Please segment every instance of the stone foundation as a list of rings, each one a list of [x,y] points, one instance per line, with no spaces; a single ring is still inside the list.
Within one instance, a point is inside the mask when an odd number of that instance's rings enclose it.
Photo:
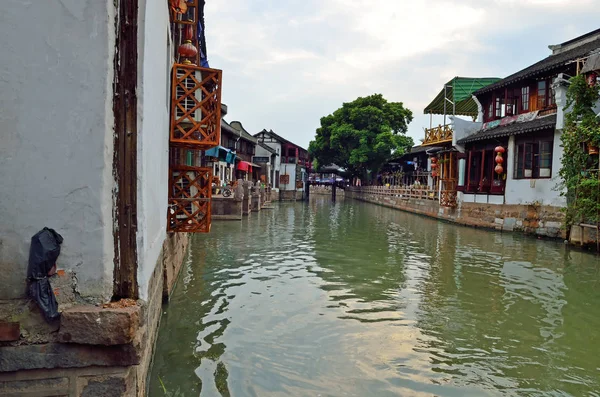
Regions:
[[[167,237],[163,245],[162,262],[164,271],[163,296],[166,300],[171,294],[175,285],[187,252],[187,248],[189,241],[189,234],[185,233],[172,233],[167,235]]]
[[[273,202],[280,201],[280,194],[278,190],[276,190],[272,189],[270,193],[270,201]]]
[[[256,212],[260,211],[261,207],[261,198],[259,194],[252,194],[251,196],[251,200],[250,204],[251,208],[250,207],[251,211]]]
[[[280,190],[279,193],[279,201],[296,201],[296,190]]]
[[[593,225],[588,225],[583,224],[579,225],[575,225],[571,227],[570,236],[570,243],[583,247],[590,248],[595,250],[598,246],[598,229]]]
[[[146,382],[159,326],[163,297],[172,291],[187,249],[188,239],[187,234],[172,234],[166,239],[149,284],[148,301],[121,301],[104,308],[88,305],[72,306],[63,312],[61,323],[49,327],[47,331],[55,330],[45,337],[38,336],[33,340],[22,335],[18,341],[0,343],[0,395],[25,396],[146,396]],[[42,316],[33,310],[31,316]]]
[[[211,220],[242,220],[242,207],[243,201],[237,200],[232,197],[227,198],[221,197],[213,197],[211,200]]]
[[[451,208],[441,207],[437,201],[420,199],[395,197],[390,195],[379,195],[361,192],[357,189],[349,189],[344,192],[346,197],[435,218],[463,225],[506,231],[516,231],[539,236],[564,239],[566,234],[563,228],[564,215],[559,207],[524,205],[512,205],[473,203],[461,203],[458,208]]]

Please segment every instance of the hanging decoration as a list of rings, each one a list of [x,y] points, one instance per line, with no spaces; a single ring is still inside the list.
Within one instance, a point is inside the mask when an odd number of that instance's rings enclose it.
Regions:
[[[434,178],[438,176],[438,170],[437,172],[438,165],[438,161],[437,157],[431,157],[431,171],[432,169],[431,176],[434,177]]]
[[[184,38],[183,36],[184,42],[178,47],[178,52],[181,57],[186,59],[181,63],[186,64],[193,64],[192,59],[196,60],[195,59],[198,53],[198,49],[193,45],[192,41],[194,34],[192,25],[187,25],[184,29]]]
[[[499,175],[503,173],[504,169],[502,165],[504,161],[502,154],[505,153],[505,149],[501,146],[497,146],[494,150],[497,154],[495,158],[496,166],[494,170]]]
[[[170,4],[171,8],[175,13],[179,14],[183,14],[187,12],[187,4],[186,0],[170,0]]]

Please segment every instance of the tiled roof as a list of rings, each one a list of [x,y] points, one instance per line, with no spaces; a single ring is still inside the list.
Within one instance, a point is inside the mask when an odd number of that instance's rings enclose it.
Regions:
[[[470,142],[492,139],[514,135],[519,135],[524,133],[531,132],[553,128],[556,126],[556,114],[539,118],[537,118],[528,122],[518,123],[497,127],[489,130],[481,131],[457,141],[457,143],[462,144]]]
[[[474,92],[474,95],[477,96],[511,84],[515,82],[557,69],[576,59],[581,58],[595,50],[600,48],[600,38],[587,43],[583,44],[574,48],[555,55],[551,55],[544,59],[493,84],[487,86]]]

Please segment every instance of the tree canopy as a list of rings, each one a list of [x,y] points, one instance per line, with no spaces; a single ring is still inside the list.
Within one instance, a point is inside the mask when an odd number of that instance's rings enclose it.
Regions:
[[[319,127],[316,131],[316,136],[309,146],[309,152],[313,161],[318,165],[325,166],[334,163],[346,169],[353,175],[366,175],[369,171],[376,172],[392,157],[406,152],[413,144],[413,140],[405,135],[408,125],[413,119],[412,112],[403,106],[402,102],[389,102],[380,94],[376,94],[366,97],[360,97],[351,102],[345,103],[332,114],[321,118]]]

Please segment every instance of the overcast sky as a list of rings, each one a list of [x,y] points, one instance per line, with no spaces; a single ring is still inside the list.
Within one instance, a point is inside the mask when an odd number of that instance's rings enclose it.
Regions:
[[[599,0],[472,0],[452,1],[430,0],[208,0],[205,11],[207,49],[210,66],[223,70],[223,101],[229,108],[228,121],[240,120],[251,134],[267,128],[306,148],[313,137],[321,117],[330,114],[345,102],[375,93],[381,93],[390,101],[403,102],[415,115],[408,132],[417,145],[430,121],[422,110],[453,76],[474,77],[505,77],[549,55],[548,45],[560,43],[600,27]]]

